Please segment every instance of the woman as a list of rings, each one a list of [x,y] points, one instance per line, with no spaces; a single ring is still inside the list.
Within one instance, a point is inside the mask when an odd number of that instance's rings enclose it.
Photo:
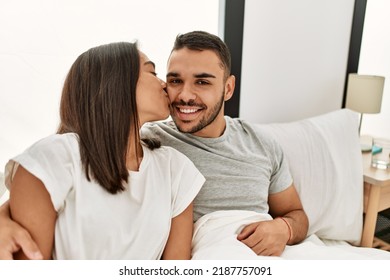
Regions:
[[[156,77],[154,63],[138,50],[136,44],[122,42],[95,47],[80,55],[71,67],[64,85],[60,107],[60,124],[57,134],[42,139],[18,156],[9,161],[6,167],[6,183],[10,190],[10,209],[12,218],[27,229],[37,243],[45,259],[189,259],[190,255],[193,224],[192,217],[192,201],[205,180],[189,159],[172,148],[160,146],[158,141],[151,139],[140,139],[139,130],[144,123],[163,119],[169,117],[169,102],[165,89],[166,84]],[[14,258],[26,258],[23,252],[18,252]]]

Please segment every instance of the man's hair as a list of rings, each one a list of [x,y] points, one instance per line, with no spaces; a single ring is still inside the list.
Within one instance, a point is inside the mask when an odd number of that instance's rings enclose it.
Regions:
[[[179,34],[176,38],[172,51],[179,50],[186,47],[191,50],[198,50],[200,51],[205,50],[209,50],[213,51],[217,54],[221,61],[223,67],[225,71],[225,79],[231,74],[231,55],[229,49],[225,43],[217,36],[204,31],[193,31],[183,34]]]
[[[90,175],[103,187],[114,194],[125,189],[123,184],[128,181],[129,174],[126,163],[130,131],[135,137],[134,144],[139,143],[139,122],[136,101],[136,87],[140,71],[140,57],[136,43],[119,42],[103,45],[90,49],[79,56],[71,67],[64,83],[60,106],[60,123],[57,133],[61,134],[73,132],[79,136],[81,160],[87,179],[90,180]]]

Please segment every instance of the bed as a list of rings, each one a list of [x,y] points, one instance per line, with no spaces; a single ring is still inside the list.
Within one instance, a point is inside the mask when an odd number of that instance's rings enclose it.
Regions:
[[[280,259],[390,259],[390,252],[377,249],[359,247],[362,233],[363,221],[363,166],[358,133],[358,114],[348,109],[341,109],[329,113],[295,122],[268,124],[256,124],[262,129],[276,139],[281,145],[288,160],[293,178],[304,207],[309,219],[309,228],[307,237],[302,243],[292,246],[287,246]],[[220,211],[203,216],[195,225],[193,240],[193,259],[258,259],[271,257],[259,257],[243,244],[237,240],[236,236],[245,225],[252,222],[271,219],[270,215],[238,210],[236,211]],[[8,195],[3,184],[3,178],[0,172],[0,197],[0,201],[6,200]]]
[[[289,163],[292,175],[303,205],[309,219],[309,228],[307,237],[302,243],[292,246],[287,246],[280,259],[390,259],[390,252],[378,249],[359,247],[362,234],[363,222],[363,163],[358,132],[359,114],[348,109],[341,109],[332,112],[298,121],[288,123],[256,124],[280,143]],[[236,235],[246,224],[257,221],[272,219],[268,214],[260,214],[249,211],[219,211],[202,217],[195,225],[193,240],[193,259],[258,259],[270,257],[259,257],[243,244],[236,239]]]

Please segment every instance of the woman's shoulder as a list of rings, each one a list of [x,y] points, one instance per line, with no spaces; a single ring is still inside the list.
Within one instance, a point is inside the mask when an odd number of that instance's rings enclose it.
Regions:
[[[75,133],[66,133],[62,134],[52,134],[45,137],[37,141],[34,145],[45,145],[53,143],[54,144],[63,144],[75,142],[75,141],[78,142],[78,135]]]
[[[46,146],[66,145],[73,145],[77,144],[78,146],[78,138],[77,134],[73,133],[66,133],[62,134],[52,134],[40,139],[31,146],[43,146],[48,147]]]
[[[70,154],[79,153],[79,143],[77,134],[73,133],[66,133],[64,134],[53,134],[43,138],[39,140],[30,146],[26,151],[28,153],[42,153],[59,155],[64,154]]]

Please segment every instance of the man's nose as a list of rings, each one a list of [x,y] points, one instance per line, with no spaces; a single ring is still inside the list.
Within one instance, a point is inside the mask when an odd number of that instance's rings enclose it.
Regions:
[[[191,85],[185,84],[184,84],[180,91],[178,96],[179,98],[180,99],[187,102],[187,101],[191,100],[195,100],[197,96],[194,90]]]

